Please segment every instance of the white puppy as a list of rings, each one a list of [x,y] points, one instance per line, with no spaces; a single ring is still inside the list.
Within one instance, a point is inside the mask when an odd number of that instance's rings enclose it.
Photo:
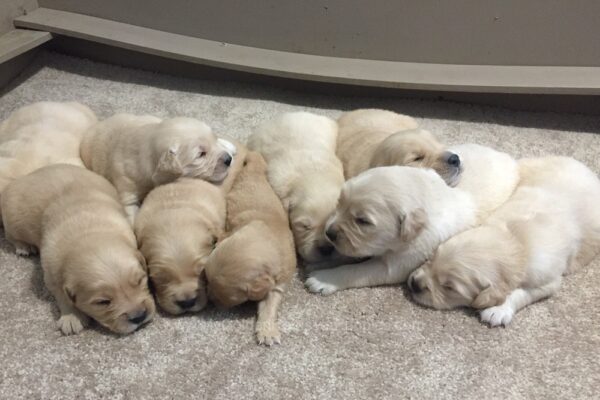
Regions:
[[[329,269],[312,272],[305,283],[310,291],[328,295],[346,288],[373,286],[404,282],[410,273],[432,255],[438,245],[453,235],[475,224],[475,208],[470,195],[462,190],[449,187],[434,170],[409,167],[391,166],[371,169],[347,181],[341,193],[338,206],[327,227],[327,235],[341,254],[354,257],[372,257],[368,260],[357,264],[351,264]]]
[[[560,287],[562,276],[568,269],[586,265],[600,250],[600,212],[597,207],[597,200],[600,196],[600,181],[588,168],[573,159],[562,157],[550,157],[538,159],[525,159],[520,162],[522,182],[512,198],[481,226],[459,234],[440,246],[432,260],[412,273],[407,284],[417,302],[438,309],[447,309],[467,305],[481,310],[481,319],[493,326],[509,324],[517,311],[534,302],[554,294]]]
[[[463,169],[459,183],[452,191],[449,187],[426,191],[420,190],[425,176],[409,169],[382,169],[376,172],[367,171],[346,182],[336,212],[328,223],[327,234],[340,254],[347,256],[374,258],[365,262],[312,272],[305,283],[310,291],[325,294],[352,287],[371,286],[404,282],[410,272],[419,266],[429,257],[439,244],[458,232],[471,227],[506,201],[514,191],[520,177],[516,161],[506,154],[486,147],[473,144],[451,147],[462,159]],[[393,238],[394,227],[400,226],[397,212],[412,202],[418,218],[413,219],[424,233]],[[429,197],[445,196],[436,202]],[[449,225],[445,220],[455,221],[455,225]],[[362,214],[368,214],[369,218],[363,218]]]
[[[136,245],[136,240],[113,186],[102,177],[82,167],[59,164],[42,168],[9,184],[5,189],[1,197],[3,219],[6,237],[15,247],[19,254],[26,255],[38,248],[46,286],[56,300],[60,311],[57,327],[65,334],[77,334],[86,326],[90,317],[114,332],[124,334],[132,332],[153,318],[156,306],[148,289],[145,261]]]
[[[39,102],[21,108],[14,112],[4,121],[0,125],[0,192],[8,183],[37,169],[47,165],[62,163],[78,165],[83,165],[79,155],[79,149],[84,131],[97,121],[93,112],[87,107],[81,104],[72,102],[61,103],[57,102]]]
[[[289,216],[297,251],[306,262],[319,261],[332,254],[333,248],[324,237],[324,229],[327,219],[335,208],[344,179],[342,166],[335,154],[337,131],[337,123],[329,118],[305,112],[293,112],[284,114],[274,120],[261,125],[249,139],[248,148],[260,152],[268,163],[268,179],[274,190],[281,200]]]
[[[221,182],[226,176],[234,154],[234,146],[226,141],[218,139],[207,125],[197,119],[181,117],[163,120],[152,116],[139,116],[128,114],[119,114],[98,123],[86,132],[81,147],[81,157],[88,168],[104,176],[115,185],[131,222],[133,221],[141,203],[149,191],[156,186],[173,181],[180,177],[188,177],[201,179],[213,182]]]

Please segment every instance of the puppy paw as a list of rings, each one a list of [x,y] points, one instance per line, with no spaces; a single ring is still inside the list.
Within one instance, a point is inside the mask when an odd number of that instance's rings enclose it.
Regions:
[[[319,271],[319,270],[311,273],[308,278],[305,282],[305,286],[310,292],[315,293],[319,293],[325,296],[330,295],[340,290],[340,287],[334,283],[329,271],[325,270]]]
[[[74,314],[67,314],[61,316],[57,322],[57,326],[60,331],[65,335],[71,335],[80,333],[87,325],[88,320],[84,317],[81,318]]]
[[[273,346],[272,345],[281,343],[280,333],[278,327],[276,323],[257,323],[255,330],[257,341],[259,345]]]
[[[14,244],[16,253],[19,256],[26,257],[28,256],[37,254],[37,250],[36,247],[28,244],[19,242]]]
[[[480,314],[482,322],[484,322],[490,325],[490,327],[496,327],[501,325],[506,326],[511,322],[514,316],[514,311],[511,307],[503,306],[495,306],[482,310]]]

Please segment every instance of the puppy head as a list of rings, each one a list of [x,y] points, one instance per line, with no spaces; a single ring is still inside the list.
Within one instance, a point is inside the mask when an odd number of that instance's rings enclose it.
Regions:
[[[213,182],[222,182],[226,177],[236,151],[235,147],[231,142],[217,138],[209,127],[202,122],[195,119],[182,117],[165,120],[158,125],[159,145],[163,152],[160,156],[159,161],[153,176],[153,180],[158,183],[162,183],[173,180],[179,177],[188,177],[201,179]]]
[[[153,318],[155,313],[155,305],[151,294],[148,288],[146,265],[143,257],[139,251],[121,241],[110,239],[85,246],[81,246],[66,258],[66,267],[68,272],[65,276],[63,290],[74,306],[110,330],[120,334],[129,334]]]
[[[280,258],[275,248],[271,245],[273,238],[268,228],[263,222],[255,221],[243,227],[227,238],[220,242],[208,259],[206,270],[207,290],[209,298],[220,307],[230,308],[248,301],[262,301],[276,285],[277,276],[272,273],[274,265],[280,263]]]
[[[479,309],[500,305],[512,289],[516,287],[524,275],[523,266],[525,262],[522,247],[507,229],[485,226],[464,232],[454,237],[439,247],[433,258],[411,274],[406,282],[415,302],[437,309],[449,309],[462,306],[467,306]]]
[[[156,238],[144,241],[141,248],[147,258],[149,274],[158,303],[168,313],[176,315],[188,312],[197,312],[204,308],[207,302],[204,272],[206,262],[217,241],[217,235],[204,229],[197,229],[192,232],[188,230],[185,231],[185,238]]]
[[[304,261],[309,262],[316,262],[321,261],[329,256],[333,253],[334,248],[325,236],[325,228],[328,219],[334,210],[339,196],[339,187],[332,186],[328,181],[322,184],[311,182],[309,187],[297,191],[300,195],[291,199],[289,206],[289,215],[291,228],[293,233],[297,251]]]
[[[392,165],[409,166],[423,168],[432,168],[441,176],[448,185],[452,187],[458,184],[462,170],[460,157],[456,154],[446,150],[429,131],[417,129],[401,131],[387,137],[376,149],[372,157],[370,167],[390,166]]]
[[[327,223],[325,232],[327,237],[341,254],[353,257],[362,257],[377,256],[400,246],[406,246],[419,236],[428,224],[427,205],[432,196],[442,196],[443,192],[427,190],[427,186],[447,188],[445,184],[433,171],[406,167],[381,167],[369,170],[346,182],[342,190],[336,210]]]

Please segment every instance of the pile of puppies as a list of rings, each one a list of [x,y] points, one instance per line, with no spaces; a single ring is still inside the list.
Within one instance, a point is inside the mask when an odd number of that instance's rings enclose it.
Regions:
[[[600,214],[592,204],[600,190],[600,181],[588,168],[573,159],[562,157],[516,160],[506,154],[473,143],[446,148],[410,117],[383,110],[358,110],[343,114],[337,121],[307,112],[286,113],[257,127],[247,145],[217,137],[206,124],[193,118],[161,118],[120,114],[98,121],[93,112],[81,104],[42,102],[19,109],[0,125],[0,203],[5,234],[20,256],[39,251],[46,285],[60,308],[59,328],[64,334],[78,334],[92,319],[114,332],[127,334],[154,318],[154,297],[161,308],[171,314],[200,311],[210,301],[227,308],[249,301],[259,302],[255,333],[259,343],[270,345],[281,342],[276,317],[286,286],[295,274],[298,254],[310,272],[305,284],[309,291],[327,295],[343,289],[407,282],[416,302],[436,308],[470,306],[482,310],[481,318],[493,326],[509,323],[517,310],[558,290],[563,272],[590,262],[600,248]]]

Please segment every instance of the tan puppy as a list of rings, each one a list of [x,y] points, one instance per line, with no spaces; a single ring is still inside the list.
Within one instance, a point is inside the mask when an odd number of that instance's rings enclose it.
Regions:
[[[124,334],[129,333],[153,318],[155,311],[153,299],[148,289],[145,262],[137,248],[135,238],[113,186],[103,178],[81,167],[60,164],[40,169],[11,183],[6,187],[1,199],[4,225],[7,240],[14,244],[19,254],[28,254],[34,247],[40,250],[44,279],[48,289],[56,299],[61,315],[58,321],[58,328],[66,335],[79,333],[87,324],[89,316],[113,332]]]
[[[550,157],[539,159],[527,159],[520,161],[522,181],[512,198],[481,226],[459,234],[440,246],[431,261],[412,273],[408,281],[408,286],[417,302],[438,309],[447,309],[467,305],[481,310],[481,319],[492,326],[507,325],[521,308],[557,292],[561,283],[561,277],[569,268],[587,264],[600,250],[600,213],[597,208],[597,200],[600,196],[600,181],[587,167],[572,159],[564,157]]]
[[[384,110],[374,109],[361,109],[345,113],[338,119],[339,131],[337,145],[337,154],[342,162],[346,179],[349,179],[370,168],[395,165],[428,168],[432,168],[451,186],[455,186],[459,182],[461,171],[461,165],[460,158],[454,153],[444,148],[430,132],[418,128],[417,122],[411,117]]]
[[[324,235],[324,227],[328,217],[334,210],[344,181],[342,165],[335,155],[337,128],[336,122],[326,117],[304,112],[293,112],[283,114],[274,120],[262,124],[249,139],[248,148],[260,152],[268,163],[268,180],[288,211],[298,253],[308,263],[320,261],[331,255],[333,248]]]
[[[209,258],[206,268],[209,297],[218,304],[227,307],[232,307],[247,301],[259,301],[258,314],[255,330],[259,344],[271,345],[280,342],[280,335],[277,323],[277,311],[282,300],[285,287],[290,281],[295,271],[296,263],[293,239],[286,213],[279,200],[267,181],[265,160],[257,153],[249,152],[246,158],[246,164],[240,173],[227,197],[227,221],[228,237],[219,243]]]
[[[225,194],[230,188],[236,175],[242,168],[245,156],[245,150],[241,144],[236,143],[238,151],[234,158],[229,174],[220,187],[198,179],[181,178],[174,182],[157,187],[148,194],[135,221],[135,231],[140,249],[147,261],[150,278],[153,284],[158,302],[163,309],[172,314],[200,311],[207,303],[206,292],[203,275],[206,262],[217,241],[223,234],[225,227]]]
[[[14,112],[4,121],[0,125],[0,192],[8,183],[37,169],[47,165],[62,163],[78,165],[83,165],[79,155],[79,149],[84,131],[97,121],[93,112],[87,107],[79,103],[39,102],[21,108]]]
[[[199,120],[183,117],[161,120],[152,116],[139,116],[128,114],[119,114],[100,122],[87,131],[81,146],[81,156],[86,167],[104,176],[115,185],[131,222],[133,222],[140,204],[150,190],[158,185],[171,182],[181,177],[197,178],[213,182],[221,182],[226,176],[235,150],[231,144],[216,137],[208,126]]]

